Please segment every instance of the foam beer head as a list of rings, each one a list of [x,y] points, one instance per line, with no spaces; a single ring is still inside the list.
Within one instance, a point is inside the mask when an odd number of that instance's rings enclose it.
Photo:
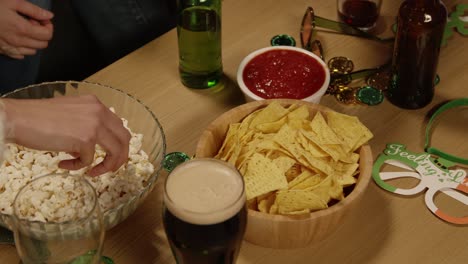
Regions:
[[[216,224],[224,221],[230,218],[240,211],[245,204],[244,184],[242,177],[235,167],[225,162],[215,159],[194,159],[181,164],[172,171],[168,177],[165,184],[164,202],[168,210],[179,219],[192,224],[205,225]]]

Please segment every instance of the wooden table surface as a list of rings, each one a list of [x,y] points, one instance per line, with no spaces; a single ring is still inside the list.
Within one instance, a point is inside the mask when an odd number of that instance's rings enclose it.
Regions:
[[[180,83],[178,73],[178,57],[176,31],[171,31],[88,78],[87,80],[101,83],[121,89],[137,97],[155,113],[164,128],[167,142],[167,152],[180,151],[193,154],[200,134],[211,121],[225,111],[245,102],[236,83],[236,71],[241,60],[252,51],[269,45],[270,38],[277,34],[289,34],[299,40],[299,26],[306,7],[312,5],[317,15],[336,20],[336,1],[324,0],[307,1],[303,0],[225,0],[223,4],[223,60],[226,79],[224,89],[218,92],[189,90]],[[397,196],[381,189],[371,182],[363,200],[356,210],[336,232],[322,242],[302,249],[282,250],[263,248],[244,242],[238,260],[239,264],[248,263],[262,264],[273,263],[375,263],[379,264],[408,263],[462,264],[468,262],[468,227],[452,225],[436,218],[425,206],[423,195],[408,197]],[[436,90],[436,95],[430,106],[417,110],[405,110],[397,108],[386,101],[377,106],[343,105],[330,96],[324,96],[322,104],[337,111],[358,116],[374,133],[374,137],[370,142],[375,159],[388,143],[395,142],[407,145],[409,150],[423,152],[424,132],[428,114],[435,107],[449,100],[468,96],[468,39],[456,33],[441,50],[438,71],[441,81]],[[141,206],[126,220],[106,233],[104,254],[111,257],[119,264],[146,263],[174,263],[162,226],[161,217],[162,184],[167,174],[163,171],[156,187]],[[374,41],[336,34],[320,30],[317,35],[324,45],[326,59],[338,56],[346,56],[353,60],[356,70],[384,64],[391,56],[392,50],[391,45],[378,43]],[[434,145],[447,149],[452,153],[467,157],[468,147],[466,136],[468,129],[468,114],[464,111],[450,111],[442,118],[433,134]],[[391,27],[401,1],[383,1],[378,31],[383,36],[392,36]],[[435,202],[449,211],[467,216],[468,207],[440,194]],[[13,246],[0,245],[0,263],[18,263],[18,257]],[[463,0],[446,2],[450,14]]]

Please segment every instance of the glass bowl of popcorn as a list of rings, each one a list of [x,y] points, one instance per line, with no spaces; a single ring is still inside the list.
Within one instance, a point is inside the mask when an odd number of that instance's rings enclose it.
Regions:
[[[122,91],[111,87],[89,82],[63,81],[37,84],[16,90],[2,96],[4,97],[22,99],[33,99],[48,98],[60,96],[74,96],[88,94],[93,94],[120,117],[126,127],[132,133],[128,162],[115,172],[109,172],[97,177],[90,177],[86,175],[87,167],[76,171],[67,171],[58,168],[58,161],[72,157],[68,153],[32,150],[12,143],[5,144],[4,159],[0,167],[0,225],[11,229],[9,220],[13,212],[13,202],[16,195],[21,188],[29,182],[38,177],[50,174],[67,174],[85,177],[95,189],[103,215],[106,229],[110,229],[128,217],[133,212],[152,190],[162,168],[162,164],[166,149],[165,136],[161,125],[151,110],[134,97]],[[105,155],[105,151],[96,145],[96,152],[92,166],[102,161]],[[30,221],[43,222],[48,222],[47,209],[44,213],[37,213]],[[71,201],[64,201],[65,204]]]

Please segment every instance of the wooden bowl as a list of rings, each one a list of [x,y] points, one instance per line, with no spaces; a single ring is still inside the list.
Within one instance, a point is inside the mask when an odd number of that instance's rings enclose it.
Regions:
[[[369,145],[365,145],[360,148],[360,172],[353,190],[341,201],[325,209],[313,212],[307,215],[297,216],[271,215],[249,209],[247,227],[244,239],[253,244],[270,248],[300,248],[322,240],[335,231],[343,222],[345,218],[359,202],[371,178],[371,172],[373,161],[371,150]],[[247,103],[227,111],[212,122],[202,134],[198,142],[196,149],[196,157],[214,157],[221,146],[230,123],[235,123],[240,121],[246,116],[256,110],[264,107],[274,100],[261,100]],[[284,105],[290,105],[294,103],[308,106],[311,114],[313,114],[318,111],[325,112],[333,110],[323,106],[299,100],[285,99],[274,99]]]

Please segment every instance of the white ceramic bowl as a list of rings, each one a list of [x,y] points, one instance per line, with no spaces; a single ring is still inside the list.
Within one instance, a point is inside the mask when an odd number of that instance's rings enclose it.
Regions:
[[[298,99],[314,103],[319,103],[321,98],[325,93],[329,85],[330,79],[330,72],[327,66],[320,57],[311,52],[301,48],[286,46],[271,46],[273,47],[268,47],[257,50],[251,53],[244,58],[240,64],[237,73],[237,81],[240,88],[244,95],[247,102],[269,99],[267,98],[263,98],[253,93],[247,86],[244,81],[243,76],[244,70],[251,60],[257,56],[266,52],[274,50],[289,50],[299,52],[307,55],[318,62],[323,68],[325,72],[325,79],[322,86],[314,93],[308,97],[302,98],[290,98],[293,99]]]

